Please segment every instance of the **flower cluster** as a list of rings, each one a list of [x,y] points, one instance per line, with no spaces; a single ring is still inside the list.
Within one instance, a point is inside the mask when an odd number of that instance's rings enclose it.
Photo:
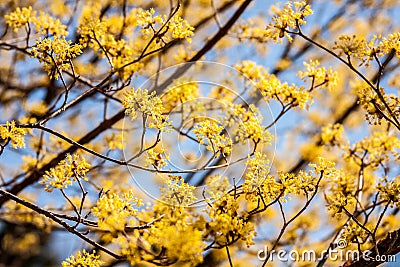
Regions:
[[[271,144],[272,136],[265,127],[262,123],[263,118],[257,107],[251,103],[247,109],[239,104],[231,104],[229,109],[227,111],[229,118],[226,119],[227,125],[234,125],[235,127],[233,132],[235,136],[235,141],[242,143],[242,144],[249,140],[253,141],[256,144]]]
[[[126,18],[124,25],[127,25],[126,32],[135,32],[136,37],[134,41],[129,41],[117,37],[121,31],[116,29],[116,22],[121,23],[122,21],[112,17],[104,19],[101,15],[101,8],[97,5],[88,5],[84,7],[78,30],[81,36],[80,44],[84,46],[88,46],[93,48],[94,52],[99,54],[102,58],[106,58],[112,70],[116,72],[123,80],[130,78],[133,74],[138,72],[142,69],[143,64],[140,60],[146,52],[154,51],[161,48],[173,39],[185,39],[190,42],[194,28],[189,25],[187,21],[176,15],[169,19],[164,15],[155,15],[154,9],[144,10],[140,8],[132,9]],[[138,32],[135,28],[139,28]]]
[[[394,204],[398,207],[400,207],[400,176],[399,176],[390,181],[387,181],[387,179],[384,179],[383,183],[379,183],[377,187],[378,190],[381,194],[381,198],[386,201],[390,201],[392,205]]]
[[[298,29],[299,26],[306,24],[305,17],[314,14],[310,6],[305,0],[301,2],[289,2],[282,8],[277,8],[276,6],[272,6],[272,11],[274,14],[272,21],[267,27],[267,31],[266,35],[270,38],[276,42],[281,42],[281,38],[285,36],[287,37],[289,41],[292,41],[292,37],[290,35],[288,31]]]
[[[273,176],[269,175],[270,171],[270,164],[267,155],[263,154],[257,151],[253,157],[248,159],[246,163],[247,167],[243,189],[246,195],[246,199],[253,201],[258,201],[259,197],[263,198],[266,203],[274,199],[280,195],[282,190],[282,185],[276,181]]]
[[[223,246],[234,240],[240,239],[244,241],[248,247],[254,244],[253,238],[256,234],[254,226],[247,218],[246,214],[240,214],[238,199],[231,194],[227,194],[222,197],[213,203],[212,207],[208,206],[206,211],[210,218],[210,221],[206,223],[206,234],[212,237],[216,244]]]
[[[361,59],[368,55],[368,51],[365,49],[367,45],[366,41],[364,38],[356,36],[357,35],[343,35],[339,36],[337,41],[335,41],[335,45],[332,49],[339,50],[339,56],[343,55],[350,56]]]
[[[89,5],[84,7],[78,29],[81,37],[79,42],[83,47],[90,46],[101,58],[106,58],[112,70],[116,71],[119,76],[124,80],[129,78],[134,73],[138,72],[143,66],[143,63],[135,61],[139,54],[139,49],[135,48],[134,44],[123,39],[117,39],[113,33],[112,35],[112,29],[114,25],[112,19],[104,20],[100,20],[101,12],[99,5]]]
[[[24,135],[28,132],[24,129],[17,127],[15,121],[8,122],[8,120],[5,125],[6,126],[0,126],[0,141],[5,143],[10,142],[11,142],[11,146],[16,149],[16,148],[20,148],[25,147]]]
[[[141,9],[137,10],[136,18],[136,25],[140,26],[144,29],[140,30],[145,34],[151,34],[151,28],[154,28],[158,23],[158,27],[164,23],[164,18],[160,15],[154,16],[155,12],[156,11],[152,8],[148,9],[150,10],[143,10]]]
[[[162,167],[167,165],[167,161],[169,160],[169,156],[170,155],[166,154],[166,149],[162,148],[158,149],[155,149],[151,148],[153,149],[148,149],[147,152],[146,162],[147,166],[153,165],[156,169],[158,169]]]
[[[332,216],[337,216],[335,217],[340,218],[345,207],[348,210],[356,204],[356,200],[355,195],[357,188],[357,184],[355,176],[343,171],[338,171],[336,175],[331,175],[333,176],[328,177],[327,181],[330,186],[328,190],[330,192],[327,194],[328,210],[332,212]]]
[[[224,133],[225,131],[223,126],[219,124],[214,120],[210,119],[206,119],[196,124],[193,130],[200,144],[206,145],[207,150],[211,151],[215,157],[218,157],[221,152],[223,156],[228,156],[231,152],[232,140]]]
[[[155,92],[149,93],[147,89],[141,90],[140,88],[136,90],[132,89],[125,94],[123,101],[123,105],[126,110],[126,114],[129,115],[132,120],[136,119],[137,115],[137,111],[142,112],[145,119],[150,118],[149,128],[153,128],[162,131],[168,131],[170,128],[170,123],[168,120],[168,116],[163,114],[165,110],[163,103],[160,97],[155,95]]]
[[[40,39],[36,41],[36,45],[32,47],[32,49],[28,51],[32,57],[37,58],[44,65],[44,69],[47,71],[50,77],[58,78],[62,70],[68,70],[72,65],[72,59],[76,57],[82,53],[82,46],[78,44],[72,44],[72,41],[69,40],[67,41],[64,36],[60,38],[55,35],[53,39],[47,38],[42,40]]]
[[[348,207],[354,207],[354,206],[357,202],[354,196],[349,195],[347,196],[340,192],[337,193],[333,195],[327,195],[326,199],[328,203],[328,211],[330,211],[333,217],[341,218],[342,215],[345,207],[348,211],[350,208]]]
[[[346,156],[345,154],[345,159],[354,161],[359,165],[365,167],[370,167],[374,169],[389,162],[391,158],[399,158],[400,139],[395,136],[390,135],[384,132],[374,132],[374,133],[351,146],[348,150]]]
[[[38,16],[36,16],[32,18],[32,22],[35,26],[36,32],[47,36],[51,35],[55,36],[64,37],[68,35],[68,33],[66,30],[67,26],[62,24],[60,20],[52,17],[48,14],[41,11]]]
[[[181,176],[174,176],[170,175],[166,180],[166,187],[161,188],[161,200],[165,201],[169,205],[185,207],[193,203],[197,199],[194,193],[195,187],[188,184],[184,180]]]
[[[314,192],[316,188],[316,181],[315,176],[311,175],[311,173],[308,173],[301,170],[297,175],[296,175],[292,173],[285,173],[281,172],[279,173],[279,177],[283,187],[284,191],[284,195],[291,193],[295,195],[299,195],[303,194],[307,197],[310,192]]]
[[[109,38],[107,34],[108,29],[107,28],[107,23],[99,20],[100,14],[100,9],[98,4],[93,4],[95,5],[85,6],[83,9],[79,24],[78,31],[80,35],[80,44],[84,45],[88,45],[94,48],[95,52],[100,48],[98,43],[102,43],[102,39]]]
[[[335,168],[335,163],[326,159],[322,157],[318,157],[317,160],[317,162],[309,164],[310,167],[314,169],[313,172],[317,175],[324,174],[324,176],[334,175],[338,172],[337,171]]]
[[[339,50],[339,56],[346,55],[350,60],[350,57],[355,58],[368,65],[370,61],[375,59],[375,57],[381,57],[388,53],[392,50],[395,50],[397,57],[400,57],[400,33],[390,33],[387,37],[383,37],[380,35],[374,35],[370,41],[368,41],[363,37],[358,36],[354,34],[352,35],[340,35],[332,48]]]
[[[383,102],[378,95],[372,88],[363,86],[356,87],[356,92],[359,98],[359,103],[367,113],[365,118],[372,124],[381,124],[381,120],[383,119],[385,114],[390,118],[396,117],[397,119],[400,115],[400,110],[398,107],[400,103],[400,97],[394,94],[385,93],[384,88],[379,88],[381,96],[382,94]],[[389,109],[388,111],[387,106]]]
[[[182,18],[178,16],[173,16],[169,21],[167,25],[168,29],[171,33],[172,39],[184,39],[188,42],[190,43],[191,42],[191,38],[190,37],[194,35],[193,30],[194,32],[194,29],[187,21]],[[168,38],[166,42],[170,41]]]
[[[99,259],[100,255],[96,255],[96,250],[91,253],[88,252],[84,250],[82,252],[80,251],[79,250],[76,256],[71,256],[64,261],[62,263],[62,267],[100,267],[104,262],[100,260]]]
[[[313,61],[311,59],[309,63],[305,62],[303,63],[306,68],[306,72],[298,71],[297,75],[306,82],[306,78],[310,78],[312,82],[311,90],[317,87],[325,87],[325,86],[330,90],[331,90],[337,86],[338,78],[338,74],[335,70],[334,72],[331,67],[330,67],[327,71],[325,67],[321,67],[319,66],[320,64],[318,60]]]
[[[52,17],[48,13],[40,12],[38,16],[36,11],[33,11],[31,6],[27,7],[19,8],[7,15],[5,15],[6,23],[16,31],[21,28],[26,27],[31,27],[31,24],[35,25],[35,29],[37,33],[44,34],[47,36],[51,35],[61,37],[65,37],[68,33],[66,30],[67,27],[61,23],[61,21]]]
[[[393,49],[396,51],[396,56],[400,58],[400,32],[396,32],[398,33],[393,33],[389,34],[387,38],[386,37],[382,38],[382,43],[381,41],[377,50],[380,51],[380,50],[386,53]]]
[[[272,99],[279,101],[283,106],[284,104],[302,108],[300,109],[308,108],[312,101],[312,97],[309,91],[308,91],[303,87],[298,87],[294,84],[289,85],[287,82],[281,82],[276,76],[272,74],[268,74],[266,70],[262,67],[258,66],[253,62],[244,61],[241,65],[237,66],[237,69],[250,79],[254,81],[257,88],[260,90],[266,101],[270,101]]]
[[[339,146],[343,143],[344,139],[344,132],[343,125],[342,125],[338,123],[336,124],[329,124],[322,128],[321,137],[322,142],[327,145],[334,146]]]
[[[51,192],[54,188],[61,189],[65,188],[73,182],[80,178],[87,181],[86,173],[89,172],[90,164],[86,162],[85,158],[77,154],[71,155],[67,154],[65,159],[59,162],[57,166],[45,172],[45,175],[43,175],[43,179],[40,183],[45,185],[45,191]]]
[[[226,194],[231,186],[229,182],[227,177],[223,177],[220,175],[214,175],[208,177],[206,182],[208,189],[207,187],[206,193],[209,194],[211,199],[217,199]]]
[[[112,233],[124,231],[126,225],[129,224],[129,218],[137,214],[137,209],[134,208],[134,206],[142,206],[142,201],[134,197],[132,192],[128,192],[120,196],[114,193],[107,193],[101,196],[94,207],[91,210],[94,216],[98,217],[98,227],[103,230],[108,231]]]
[[[162,219],[153,224],[149,231],[147,240],[152,245],[154,253],[158,254],[162,251],[164,251],[169,260],[173,262],[178,262],[179,266],[195,266],[203,261],[202,254],[206,246],[203,240],[203,232],[201,227],[198,227],[202,224],[195,221],[194,220],[193,214],[189,213],[187,208],[167,205],[160,203],[154,209],[157,213],[165,215]]]
[[[147,10],[137,10],[136,24],[141,27],[141,32],[145,35],[150,36],[158,31],[156,29],[164,25],[164,30],[160,32],[158,37],[160,41],[167,43],[173,39],[185,39],[189,42],[191,42],[191,38],[190,38],[193,34],[194,28],[184,19],[177,15],[174,16],[168,20],[166,16],[158,15],[154,16],[155,12],[153,8]]]
[[[196,81],[192,81],[178,80],[162,95],[162,99],[166,110],[170,111],[177,107],[184,109],[189,105],[192,100],[198,99],[199,95],[199,87]]]

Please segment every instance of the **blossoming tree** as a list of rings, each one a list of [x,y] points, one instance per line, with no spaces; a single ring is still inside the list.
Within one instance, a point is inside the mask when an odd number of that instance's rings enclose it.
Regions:
[[[176,0],[166,1],[118,0],[84,1],[6,0],[0,3],[1,20],[0,55],[0,167],[0,266],[56,265],[69,266],[278,266],[274,251],[315,252],[315,259],[289,258],[294,265],[315,265],[376,266],[400,252],[400,221],[398,217],[400,198],[400,117],[399,78],[400,38],[393,11],[399,11],[399,4],[391,0],[359,1],[352,0],[287,2],[272,3],[255,0]],[[337,251],[368,254],[368,257],[330,257]],[[61,239],[64,248],[55,246]],[[62,255],[64,261],[52,255]]]

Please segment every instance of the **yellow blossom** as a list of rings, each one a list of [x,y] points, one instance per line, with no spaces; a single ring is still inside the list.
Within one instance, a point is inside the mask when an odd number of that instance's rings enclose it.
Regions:
[[[166,110],[171,111],[178,106],[178,109],[183,108],[179,105],[183,105],[184,110],[190,102],[196,99],[200,96],[199,92],[199,88],[198,83],[194,81],[179,80],[174,82],[173,86],[167,89],[165,93],[162,96],[163,103]]]
[[[5,15],[6,22],[9,26],[13,28],[15,32],[20,28],[26,27],[25,26],[31,21],[32,17],[34,17],[36,12],[32,11],[32,7],[31,6],[27,7],[23,7],[22,9],[18,7],[15,11],[7,15]]]
[[[292,173],[286,173],[280,172],[279,175],[280,180],[285,191],[284,195],[285,194],[292,193],[296,195],[300,195],[302,194],[306,196],[310,193],[314,192],[316,188],[316,183],[317,179],[312,175],[301,170],[297,175],[296,175]]]
[[[223,132],[225,131],[222,125],[220,125],[214,120],[209,119],[205,119],[197,124],[193,130],[200,144],[206,145],[207,150],[213,153],[214,157],[218,157],[221,152],[223,156],[228,156],[231,152],[232,140]]]
[[[383,164],[389,162],[391,158],[399,158],[400,139],[396,136],[390,135],[384,132],[374,132],[374,133],[349,147],[344,157],[349,160],[353,160],[364,167],[371,167],[374,169]],[[364,159],[362,163],[360,162],[361,158]]]
[[[399,176],[390,181],[387,181],[387,179],[384,179],[382,184],[382,182],[378,184],[377,188],[381,195],[382,200],[389,201],[391,202],[392,206],[395,205],[400,208],[400,176]]]
[[[153,165],[157,170],[159,168],[167,165],[169,159],[169,155],[167,154],[166,153],[166,149],[162,148],[160,149],[148,149],[147,151],[146,162],[147,166]]]
[[[64,261],[62,263],[62,267],[100,267],[104,262],[100,260],[99,261],[100,255],[96,255],[96,251],[91,252],[93,253],[86,252],[86,250],[81,251],[83,252],[79,251],[78,252],[76,256],[71,256]]]
[[[347,226],[344,232],[341,237],[350,243],[354,242],[355,243],[364,243],[369,236],[368,230],[369,232],[373,226],[368,224],[363,227],[362,227],[358,224],[356,222],[352,221],[349,226]]]
[[[250,140],[257,144],[266,144],[270,145],[272,140],[272,135],[268,131],[264,125],[262,125],[263,118],[260,112],[256,106],[252,104],[246,110],[242,105],[238,104],[231,104],[229,109],[227,111],[229,117],[226,121],[226,125],[234,125],[235,127],[233,132],[235,137],[235,141],[239,142],[243,144],[249,140]]]
[[[87,181],[86,173],[89,172],[90,164],[86,162],[85,158],[77,154],[73,155],[67,154],[65,159],[59,162],[57,166],[52,168],[43,175],[43,179],[40,183],[45,185],[45,191],[51,192],[54,188],[61,189],[65,188],[70,185],[79,178]]]
[[[277,42],[281,42],[281,38],[285,36],[287,37],[289,41],[292,41],[292,38],[288,32],[290,30],[295,30],[300,26],[306,24],[305,17],[306,17],[314,13],[309,5],[305,0],[300,2],[287,2],[283,8],[279,8],[273,5],[271,9],[274,14],[272,21],[267,27],[267,31],[266,35],[274,41]]]
[[[66,30],[67,27],[61,23],[61,21],[52,17],[48,14],[41,11],[37,17],[37,12],[32,10],[31,6],[28,7],[18,8],[13,12],[5,16],[6,21],[8,25],[12,27],[16,31],[20,28],[27,26],[35,25],[35,29],[37,33],[44,34],[47,36],[51,35],[61,37],[65,37],[68,33]]]
[[[261,196],[266,203],[271,201],[278,197],[281,193],[282,189],[282,185],[276,181],[273,176],[269,175],[270,171],[270,164],[268,160],[266,155],[256,151],[254,157],[248,159],[246,163],[247,167],[246,173],[246,177],[245,181],[243,185],[243,189],[246,195],[246,199],[253,201],[258,201]]]
[[[184,207],[189,205],[193,203],[197,199],[195,195],[194,196],[194,191],[195,187],[188,184],[184,180],[181,176],[168,176],[165,182],[166,187],[161,188],[161,200],[165,201],[167,204],[175,206],[180,206]]]
[[[124,231],[125,226],[129,224],[129,219],[137,214],[137,209],[134,208],[134,206],[141,206],[142,204],[141,200],[138,199],[133,196],[133,192],[128,192],[120,196],[114,193],[106,193],[100,197],[95,206],[91,210],[94,216],[98,217],[98,227],[103,230],[108,231],[112,233],[117,232]]]
[[[244,241],[248,247],[254,244],[253,239],[256,234],[253,223],[246,219],[246,214],[240,214],[238,200],[230,194],[227,194],[214,202],[212,206],[207,206],[207,212],[210,217],[210,221],[206,225],[206,233],[214,239],[215,243],[222,246],[238,238]]]
[[[52,39],[46,38],[42,40],[40,39],[36,41],[36,45],[29,51],[32,57],[37,58],[44,65],[44,69],[47,71],[50,77],[58,78],[62,70],[68,70],[71,66],[71,60],[76,57],[82,53],[82,46],[78,44],[72,44],[72,41],[64,39],[66,37],[59,38],[56,36]]]
[[[51,35],[60,37],[65,36],[69,33],[66,30],[67,26],[62,24],[60,20],[52,17],[48,14],[41,11],[39,15],[32,18],[32,23],[35,24],[36,28],[36,32],[47,35]]]
[[[252,80],[260,91],[266,101],[268,102],[273,99],[279,101],[283,105],[290,105],[294,107],[298,107],[302,109],[307,108],[311,105],[312,101],[312,97],[310,93],[303,87],[298,87],[294,84],[289,84],[286,82],[282,82],[274,75],[269,73],[261,66],[256,65],[254,62],[245,61],[240,65],[235,67],[240,71],[247,77]]]
[[[330,195],[327,196],[326,199],[328,203],[327,207],[329,212],[331,212],[333,218],[334,217],[341,218],[344,212],[343,212],[345,207],[349,211],[351,206],[353,208],[357,201],[356,200],[354,196],[350,195],[346,196],[343,193],[339,192],[332,196]]]
[[[343,127],[341,124],[337,124],[331,125],[333,124],[329,124],[322,128],[321,137],[322,141],[324,144],[328,144],[332,146],[336,145],[340,145],[343,141],[344,137],[343,136],[344,132]]]
[[[313,61],[312,59],[309,63],[305,62],[303,63],[306,68],[306,72],[304,72],[300,71],[296,74],[305,81],[306,81],[306,77],[310,78],[312,82],[312,87],[311,89],[322,86],[323,87],[327,87],[329,91],[330,90],[331,90],[337,86],[338,78],[338,74],[335,70],[334,72],[331,67],[330,67],[327,71],[325,67],[319,67],[320,64],[318,60]]]

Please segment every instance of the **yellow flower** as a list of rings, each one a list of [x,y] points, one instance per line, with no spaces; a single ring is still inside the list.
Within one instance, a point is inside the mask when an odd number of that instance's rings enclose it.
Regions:
[[[40,183],[45,185],[45,191],[51,192],[54,188],[61,189],[65,188],[70,185],[79,178],[87,181],[86,173],[89,171],[90,165],[85,159],[77,154],[73,155],[67,154],[65,159],[59,162],[57,166],[45,172],[45,175],[43,175],[43,179]]]
[[[22,9],[18,7],[16,10],[7,15],[5,15],[6,22],[9,26],[13,28],[15,32],[20,28],[22,28],[26,26],[32,19],[35,15],[36,12],[32,11],[32,7],[30,6],[28,7],[23,7]]]
[[[286,31],[290,30],[294,30],[298,28],[298,26],[306,24],[305,18],[313,13],[313,12],[309,4],[305,0],[300,2],[287,2],[283,8],[278,8],[273,5],[271,9],[274,14],[272,21],[267,27],[266,36],[276,42],[281,42],[281,38],[285,36],[287,37],[289,41],[293,41],[291,35]]]
[[[148,149],[147,151],[147,155],[146,159],[147,167],[151,165],[155,167],[157,169],[159,168],[167,165],[167,160],[169,160],[169,154],[168,156],[165,152],[167,151],[163,148],[159,149]]]
[[[44,69],[48,72],[49,76],[57,79],[60,71],[69,69],[71,66],[71,60],[76,57],[82,53],[82,46],[78,44],[72,44],[72,41],[68,40],[68,41],[63,37],[59,38],[55,35],[53,39],[47,38],[42,40],[40,39],[36,41],[36,45],[30,50],[28,51],[31,55],[31,57],[37,58],[44,65]]]
[[[378,190],[381,194],[381,199],[386,201],[390,201],[392,205],[394,204],[398,207],[400,207],[400,176],[399,176],[390,181],[386,181],[388,180],[384,178],[383,183],[379,183],[377,187]]]
[[[246,194],[246,199],[253,201],[258,201],[262,197],[265,202],[269,202],[279,196],[282,190],[282,185],[276,181],[273,176],[269,175],[270,171],[270,164],[267,155],[263,154],[257,151],[253,157],[248,159],[246,163],[247,169],[245,177],[246,177],[245,181],[243,185],[243,189]]]
[[[193,130],[200,144],[206,145],[207,150],[213,153],[214,157],[218,157],[221,152],[223,156],[228,156],[231,152],[232,141],[229,137],[225,135],[223,126],[218,124],[215,120],[205,119],[197,124]]]
[[[298,76],[305,81],[306,81],[306,77],[311,78],[313,88],[321,86],[326,88],[327,86],[328,90],[332,90],[336,85],[337,87],[338,78],[338,74],[335,70],[334,72],[331,67],[330,67],[327,71],[325,67],[319,67],[319,63],[320,64],[318,60],[312,61],[314,60],[310,60],[310,63],[305,62],[303,63],[306,68],[306,72],[299,71],[296,76]]]
[[[137,111],[143,112],[143,115],[150,119],[149,128],[153,128],[162,131],[169,131],[171,126],[168,120],[168,116],[163,114],[165,110],[162,101],[160,97],[155,95],[155,92],[150,93],[146,90],[139,89],[135,90],[132,87],[132,90],[127,92],[123,100],[123,105],[126,110],[126,114],[129,115],[132,120],[136,119],[137,115]]]
[[[118,134],[112,133],[111,135],[105,136],[104,140],[105,140],[106,144],[107,143],[110,150],[120,149],[121,151],[123,148],[123,137],[122,133],[117,135]]]
[[[371,231],[372,228],[373,230],[373,225],[368,224],[363,227],[362,227],[358,224],[356,222],[352,221],[349,226],[346,227],[345,231],[342,235],[341,238],[345,239],[348,243],[352,243],[351,242],[359,244],[360,243],[364,243],[369,236],[369,234],[367,230]]]
[[[263,118],[256,105],[250,104],[247,110],[239,104],[230,105],[231,108],[227,111],[228,115],[227,124],[236,126],[234,129],[235,140],[243,144],[249,139],[255,143],[266,144],[271,145],[272,136],[265,127],[262,123]]]
[[[189,105],[191,101],[196,99],[200,96],[199,93],[199,88],[198,83],[194,81],[179,80],[174,82],[174,84],[169,88],[166,91],[162,96],[163,103],[166,110],[170,112],[174,108],[178,107],[179,105],[183,105],[183,110]]]
[[[210,221],[206,223],[206,234],[212,236],[217,245],[225,245],[226,243],[239,238],[245,242],[248,247],[254,244],[253,239],[256,234],[254,226],[252,222],[246,219],[246,214],[239,214],[239,205],[238,200],[230,194],[227,194],[214,202],[212,205],[207,207],[206,211],[210,218]]]
[[[68,32],[66,30],[67,26],[62,24],[60,20],[52,17],[48,14],[43,12],[40,12],[39,16],[36,16],[32,18],[32,24],[33,22],[36,26],[36,31],[39,33],[47,35],[51,35],[60,37],[67,36]]]
[[[96,251],[91,252],[93,253],[86,252],[86,250],[81,251],[83,252],[79,251],[78,252],[76,256],[71,256],[64,261],[62,263],[62,267],[100,267],[104,262],[100,260],[99,261],[100,255],[96,255]]]
[[[254,62],[246,61],[241,63],[243,64],[236,67],[241,72],[255,83],[255,87],[259,89],[267,102],[273,99],[279,101],[283,105],[291,105],[294,107],[298,107],[302,109],[307,108],[311,105],[312,101],[312,97],[310,93],[303,87],[298,87],[294,84],[289,85],[287,82],[282,82],[274,75],[267,72],[262,66],[257,66]]]
[[[366,56],[369,55],[368,51],[366,50],[367,46],[366,40],[364,38],[356,36],[357,35],[343,35],[339,36],[337,41],[335,41],[335,46],[332,48],[339,50],[339,56],[341,55],[352,56],[361,60]]]
[[[14,11],[7,15],[5,15],[6,23],[16,31],[20,28],[22,28],[28,25],[30,26],[34,24],[37,33],[44,34],[47,36],[50,35],[61,37],[65,37],[68,33],[66,30],[67,26],[62,24],[60,20],[52,17],[48,14],[41,11],[37,17],[36,15],[36,11],[32,11],[32,7],[30,6],[28,7],[18,8]]]
[[[195,195],[194,196],[194,191],[195,187],[188,184],[184,180],[181,176],[169,176],[165,182],[167,187],[161,188],[161,200],[165,201],[169,205],[185,207],[193,203],[197,199]]]
[[[98,217],[98,227],[103,230],[112,232],[113,233],[117,232],[124,231],[125,226],[129,224],[129,219],[137,214],[137,209],[133,208],[133,206],[142,206],[142,201],[134,197],[133,196],[133,192],[128,192],[120,196],[114,193],[107,193],[100,197],[96,204],[92,209],[93,215]]]
[[[190,43],[191,42],[191,38],[190,37],[194,35],[193,30],[194,32],[194,27],[191,26],[187,21],[182,18],[178,16],[174,16],[169,22],[167,26],[169,31],[171,32],[171,35],[173,39],[186,39],[186,41]]]
[[[17,127],[15,121],[10,121],[12,122],[6,122],[6,126],[0,126],[0,141],[6,142],[11,141],[11,144],[13,148],[20,148],[25,147],[24,136],[28,132],[24,129]]]

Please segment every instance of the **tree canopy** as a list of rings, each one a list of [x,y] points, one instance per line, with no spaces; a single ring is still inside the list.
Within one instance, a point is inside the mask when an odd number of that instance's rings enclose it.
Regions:
[[[0,3],[0,215],[0,266],[280,266],[287,263],[296,266],[376,266],[384,262],[393,262],[400,251],[400,124],[399,69],[400,61],[399,2],[391,0],[280,1],[240,0],[5,0]]]

